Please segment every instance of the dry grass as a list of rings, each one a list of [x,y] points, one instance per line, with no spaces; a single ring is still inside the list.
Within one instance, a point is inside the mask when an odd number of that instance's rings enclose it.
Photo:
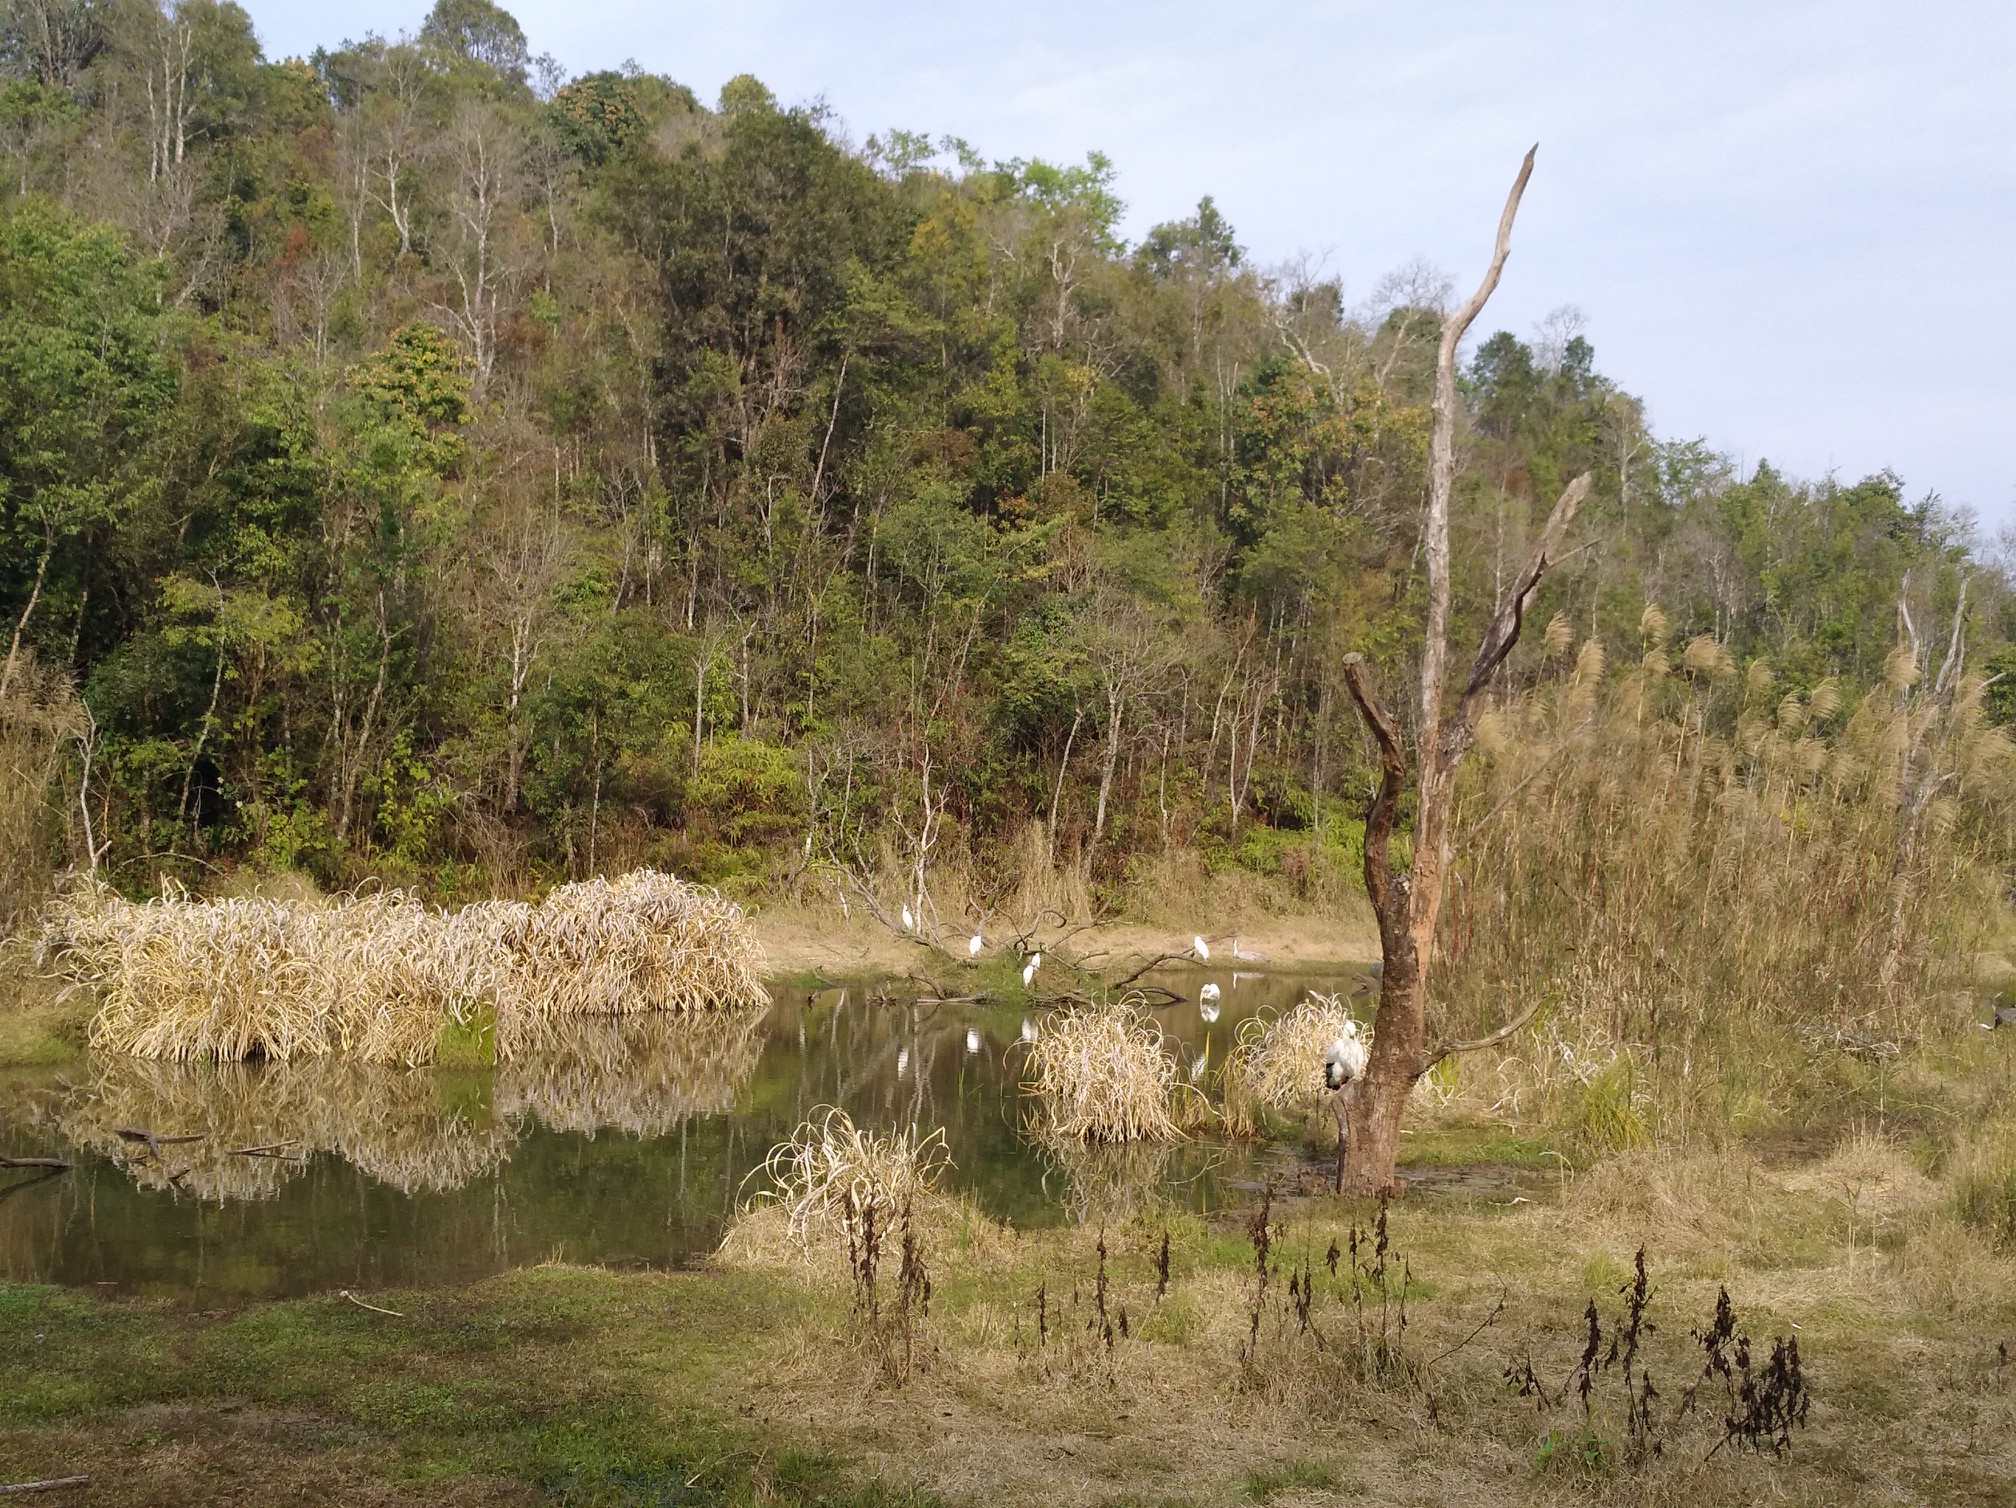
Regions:
[[[1048,1015],[1037,1040],[1026,1045],[1027,1061],[1023,1090],[1038,1101],[1036,1133],[1044,1140],[1078,1142],[1168,1141],[1183,1137],[1179,1096],[1195,1094],[1180,1079],[1177,1062],[1164,1048],[1161,1028],[1131,998],[1116,1004],[1077,1007]]]
[[[900,1211],[931,1192],[950,1161],[942,1130],[919,1134],[914,1128],[887,1135],[857,1126],[845,1111],[831,1107],[800,1125],[789,1140],[772,1148],[760,1170],[771,1186],[757,1194],[752,1204],[772,1203],[784,1212],[786,1236],[805,1254],[829,1241],[856,1243],[869,1219],[887,1231]]]
[[[934,1269],[954,1262],[996,1270],[1012,1262],[1014,1236],[979,1212],[970,1200],[943,1192],[938,1183],[950,1165],[942,1131],[881,1133],[857,1126],[845,1112],[830,1107],[800,1125],[789,1140],[774,1147],[758,1172],[769,1183],[743,1205],[717,1251],[716,1262],[727,1268],[789,1270],[834,1283],[859,1282],[871,1220],[876,1241],[889,1245],[909,1237]]]
[[[46,916],[43,949],[72,980],[97,988],[103,1002],[90,1034],[95,1048],[149,1058],[290,1060],[339,1053],[370,1061],[416,1065],[432,1060],[445,1024],[487,1006],[495,1021],[498,1053],[512,1058],[537,1039],[543,1024],[563,1016],[749,1005],[761,1000],[761,953],[738,910],[720,897],[654,871],[560,887],[538,905],[492,901],[445,914],[396,889],[321,900],[253,896],[196,901],[175,890],[147,903],[129,903],[101,886],[78,885],[53,904]]]
[[[0,692],[0,776],[7,794],[0,806],[0,938],[26,925],[50,892],[52,876],[60,866],[67,830],[67,803],[60,778],[67,754],[88,727],[88,718],[67,677],[44,671],[26,651],[16,657],[11,681]]]
[[[716,894],[654,870],[638,870],[613,881],[601,878],[555,888],[536,906],[513,902],[483,903],[452,915],[451,922],[473,930],[506,955],[510,977],[500,988],[499,1017],[528,1022],[559,1016],[691,1011],[762,1002],[763,955],[738,906]]]
[[[1463,781],[1467,825],[1451,882],[1437,990],[1450,1035],[1486,1030],[1529,999],[1543,1001],[1542,1029],[1519,1040],[1530,1090],[1557,1095],[1559,1116],[1585,1119],[1594,1063],[1613,1078],[1638,1074],[1637,1102],[1611,1129],[1624,1138],[1726,1129],[1734,1112],[1754,1124],[1796,1109],[1830,1054],[1895,1053],[1950,1022],[1952,992],[1968,984],[1997,864],[2007,857],[2011,745],[1981,719],[1979,683],[1964,682],[1949,702],[1900,677],[1852,702],[1831,682],[1789,693],[1760,662],[1737,675],[1715,644],[1667,645],[1663,619],[1648,613],[1644,655],[1621,677],[1606,676],[1602,645],[1560,646],[1557,663],[1575,666],[1487,715]],[[1614,1067],[1613,1053],[1628,1053],[1636,1067]]]
[[[1329,1098],[1324,1082],[1324,1054],[1354,1016],[1341,996],[1311,992],[1308,998],[1282,1013],[1262,1013],[1241,1023],[1236,1044],[1225,1065],[1226,1113],[1236,1128],[1251,1130],[1251,1108],[1262,1106],[1291,1114],[1304,1114]],[[1370,1032],[1363,1034],[1369,1048]]]

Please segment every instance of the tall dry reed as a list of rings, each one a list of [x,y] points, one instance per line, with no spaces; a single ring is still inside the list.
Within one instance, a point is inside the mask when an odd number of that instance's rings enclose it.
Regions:
[[[1570,657],[1565,633],[1550,633],[1550,644],[1572,668],[1485,715],[1468,771],[1436,987],[1451,1031],[1489,1027],[1538,997],[1544,1014],[1524,1053],[1537,1073],[1597,1063],[1604,1083],[1630,1072],[1706,1084],[1725,1072],[1757,1079],[1756,1094],[1784,1102],[1799,1078],[1785,1063],[1817,1050],[1893,1051],[1934,1024],[1941,992],[1968,981],[1978,926],[1990,914],[1988,850],[2007,823],[2011,745],[1982,720],[1978,679],[1929,688],[1906,656],[1894,656],[1888,681],[1853,701],[1832,681],[1788,692],[1761,662],[1741,672],[1711,639],[1669,647],[1663,617],[1647,611],[1644,654],[1621,676],[1607,675],[1603,647],[1591,641]]]
[[[432,1060],[446,1022],[489,1011],[499,1055],[511,1059],[537,1041],[543,1024],[567,1016],[751,1005],[761,1001],[761,952],[738,909],[714,894],[647,870],[620,879],[559,887],[537,906],[499,901],[442,913],[395,889],[320,900],[245,897],[198,901],[175,889],[148,903],[129,903],[104,887],[81,882],[56,900],[46,915],[42,949],[70,979],[97,989],[102,1002],[90,1035],[99,1049],[153,1058],[289,1060],[335,1053],[414,1066]]]
[[[1161,1029],[1132,997],[1110,1005],[1087,1005],[1052,1013],[1036,1040],[1025,1045],[1027,1076],[1021,1086],[1037,1103],[1037,1134],[1044,1139],[1084,1142],[1166,1141],[1182,1137],[1180,1096],[1195,1094],[1180,1078],[1175,1058],[1165,1049]]]

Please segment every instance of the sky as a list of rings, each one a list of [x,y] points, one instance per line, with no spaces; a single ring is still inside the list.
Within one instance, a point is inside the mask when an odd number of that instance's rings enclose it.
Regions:
[[[1540,144],[1505,280],[1477,327],[1527,335],[1563,304],[1580,310],[1601,371],[1645,400],[1655,432],[1668,439],[1701,437],[1748,469],[1761,459],[1808,480],[1895,470],[1914,499],[1930,491],[2001,529],[2016,513],[2016,6],[2003,1],[1717,0],[1415,0],[1411,3],[1170,3],[797,0],[505,0],[532,44],[575,74],[634,61],[712,98],[728,77],[753,72],[787,104],[824,101],[855,140],[891,127],[964,138],[986,157],[1112,158],[1133,239],[1212,196],[1255,262],[1267,266],[1305,256],[1344,281],[1347,304],[1367,298],[1383,273],[1424,257],[1468,292],[1483,270],[1503,197],[1526,147]],[[428,0],[352,0],[341,8],[282,0],[247,0],[269,57],[303,54],[346,37],[417,30]]]

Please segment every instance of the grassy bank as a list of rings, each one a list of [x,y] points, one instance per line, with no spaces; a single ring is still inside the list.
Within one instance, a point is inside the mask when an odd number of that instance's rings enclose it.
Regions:
[[[635,1275],[559,1266],[522,1271],[462,1290],[332,1296],[214,1314],[26,1286],[1,1289],[0,1481],[90,1471],[80,1502],[783,1502],[1308,1503],[1347,1500],[1520,1503],[2002,1503],[2016,1480],[2016,1266],[1963,1211],[1958,1169],[1929,1136],[1861,1123],[1805,1148],[1618,1152],[1573,1176],[1531,1172],[1455,1194],[1423,1184],[1387,1212],[1385,1276],[1371,1277],[1378,1211],[1284,1185],[1270,1209],[1261,1287],[1251,1208],[1210,1220],[1151,1211],[1096,1228],[991,1238],[933,1256],[931,1307],[914,1322],[914,1362],[901,1385],[885,1381],[846,1281],[790,1270]],[[1784,1455],[1724,1443],[1719,1382],[1683,1417],[1678,1403],[1705,1366],[1698,1340],[1725,1289],[1760,1374],[1774,1338],[1797,1339],[1812,1403]],[[1648,1416],[1659,1454],[1640,1448],[1618,1367],[1597,1368],[1586,1412],[1573,1385],[1593,1299],[1606,1345],[1624,1321],[1635,1252],[1645,1250],[1651,1287],[1636,1367],[1657,1384]],[[1491,1126],[1446,1123],[1434,1135],[1446,1158],[1505,1145]],[[1530,1362],[1549,1406],[1506,1385],[1507,1366]]]

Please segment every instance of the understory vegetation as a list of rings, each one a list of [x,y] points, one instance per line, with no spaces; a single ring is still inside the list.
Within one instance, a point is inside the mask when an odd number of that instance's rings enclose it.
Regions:
[[[0,206],[1,747],[16,791],[0,839],[7,916],[19,924],[66,865],[148,894],[168,876],[201,891],[237,866],[308,872],[326,890],[378,879],[451,900],[519,893],[650,863],[745,896],[854,891],[890,912],[907,900],[932,936],[1044,894],[1075,915],[1150,896],[1183,871],[1248,874],[1275,902],[1340,904],[1356,893],[1361,809],[1376,762],[1341,688],[1350,650],[1404,680],[1418,638],[1428,385],[1447,281],[1410,266],[1348,300],[1341,280],[1255,264],[1210,200],[1127,243],[1114,165],[1001,158],[899,129],[865,137],[742,76],[708,106],[680,83],[633,70],[563,79],[489,0],[445,0],[402,39],[336,40],[309,59],[268,60],[231,0],[110,7],[49,0],[0,26],[7,190]],[[1906,912],[1951,930],[1943,900],[1982,845],[2005,846],[1934,749],[1883,777],[1874,725],[1900,716],[1890,656],[1915,655],[1926,710],[1968,700],[1994,725],[2013,709],[2010,595],[1964,518],[1891,476],[1805,484],[1654,432],[1565,311],[1526,341],[1502,331],[1479,343],[1464,373],[1455,531],[1458,639],[1493,612],[1546,504],[1582,470],[1594,487],[1538,609],[1578,646],[1587,694],[1608,709],[1663,656],[1643,730],[1609,709],[1556,755],[1551,731],[1507,708],[1504,760],[1548,758],[1561,788],[1648,777],[1661,739],[1677,760],[1676,825],[1740,785],[1766,804],[1717,816],[1763,853],[1771,820],[1814,821],[1824,845],[1845,822],[1869,856],[1900,839]],[[1536,782],[1489,830],[1492,862],[1558,811]],[[1851,932],[1885,961],[1883,886],[1844,880]],[[1562,648],[1532,638],[1513,661],[1514,696],[1552,679]],[[1585,808],[1523,861],[1552,864],[1601,813]],[[1801,765],[1846,737],[1863,765],[1851,780]]]

